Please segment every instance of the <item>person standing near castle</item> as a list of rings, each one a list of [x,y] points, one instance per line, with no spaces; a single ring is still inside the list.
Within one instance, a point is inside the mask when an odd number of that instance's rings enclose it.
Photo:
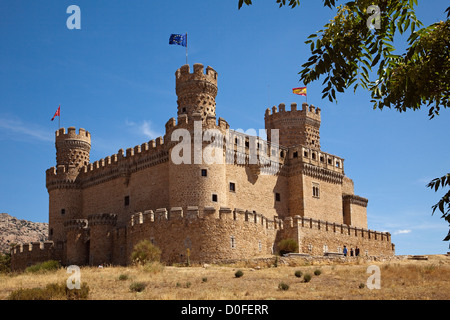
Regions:
[[[355,252],[355,256],[359,256],[360,251],[358,247],[356,245]]]
[[[347,256],[347,253],[348,251],[345,245],[344,246],[343,252],[344,256]]]

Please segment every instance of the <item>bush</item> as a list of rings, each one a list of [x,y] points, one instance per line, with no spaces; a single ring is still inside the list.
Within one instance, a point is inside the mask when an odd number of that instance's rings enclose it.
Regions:
[[[129,278],[130,277],[126,274],[120,274],[118,279],[123,281],[124,280],[128,280]]]
[[[289,289],[289,285],[283,282],[280,282],[278,286],[279,290],[283,291],[287,291]]]
[[[365,288],[365,284],[364,283],[360,283],[359,285],[359,289],[364,289]]]
[[[304,275],[304,282],[309,282],[310,281],[312,277],[311,274],[308,273]]]
[[[36,264],[26,268],[25,271],[26,272],[34,273],[41,272],[52,271],[56,270],[60,268],[60,263],[57,261],[53,260],[49,260],[44,262]]]
[[[0,252],[0,273],[6,273],[11,272],[11,256],[9,253],[5,254],[1,254]]]
[[[319,276],[321,274],[321,270],[317,269],[314,271],[314,275]]]
[[[82,283],[80,289],[75,289],[71,290],[67,288],[66,284],[49,283],[45,288],[37,288],[19,289],[12,292],[8,295],[8,300],[50,300],[54,299],[59,300],[63,299],[72,300],[84,300],[88,298],[89,288],[86,283]]]
[[[148,240],[142,240],[142,241],[135,245],[131,256],[133,263],[145,265],[148,262],[160,261],[161,254],[161,250],[156,246],[155,246]]]
[[[295,276],[300,278],[303,274],[302,271],[298,270],[296,270],[294,274],[295,274]]]
[[[129,289],[134,292],[141,292],[146,288],[146,284],[142,282],[133,282],[132,284],[131,282]]]
[[[207,277],[203,277],[202,280],[202,282],[207,282],[208,278],[207,280]]]
[[[284,239],[279,242],[278,245],[280,255],[283,255],[287,253],[296,252],[298,251],[298,244],[294,239],[290,238],[286,239]]]
[[[243,276],[243,272],[241,270],[237,270],[235,274],[235,277],[238,278],[239,278]]]

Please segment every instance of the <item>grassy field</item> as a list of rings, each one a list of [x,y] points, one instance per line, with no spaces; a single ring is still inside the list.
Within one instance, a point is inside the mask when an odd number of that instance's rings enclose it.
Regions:
[[[321,263],[305,263],[301,261],[289,260],[289,265],[279,263],[277,267],[266,264],[245,263],[221,266],[217,265],[180,267],[171,266],[147,268],[139,267],[111,267],[97,268],[89,267],[81,268],[81,281],[89,287],[88,300],[144,300],[148,299],[167,300],[244,300],[287,299],[326,300],[330,299],[359,300],[385,299],[442,300],[450,300],[450,256],[440,255],[430,255],[428,260],[396,260],[388,262],[370,262],[356,261],[327,264]],[[69,276],[66,269],[62,268],[55,271],[32,273],[21,273],[9,275],[0,275],[0,300],[8,299],[12,293],[20,289],[43,288],[50,284],[65,284]],[[369,265],[377,265],[380,271],[380,289],[368,289],[367,280],[372,275],[366,272]],[[311,280],[306,283],[303,276],[307,273],[311,274]],[[244,272],[242,277],[235,277],[236,270]],[[298,277],[294,274],[299,269],[303,275]],[[317,270],[321,270],[319,275],[313,274]]]

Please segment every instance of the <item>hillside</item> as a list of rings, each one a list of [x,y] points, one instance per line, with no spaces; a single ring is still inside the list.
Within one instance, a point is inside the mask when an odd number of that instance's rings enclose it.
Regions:
[[[0,252],[5,253],[9,252],[10,245],[14,243],[27,243],[37,241],[43,241],[47,240],[48,234],[48,223],[38,223],[25,220],[18,219],[13,217],[6,213],[0,213]]]

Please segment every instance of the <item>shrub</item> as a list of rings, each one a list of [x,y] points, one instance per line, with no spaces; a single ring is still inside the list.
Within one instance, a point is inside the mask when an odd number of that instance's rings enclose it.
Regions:
[[[123,281],[124,280],[128,280],[129,278],[129,276],[125,274],[120,274],[118,279]]]
[[[321,274],[321,270],[320,269],[316,269],[314,272],[314,275],[319,276]]]
[[[283,255],[287,253],[293,252],[297,252],[298,250],[298,244],[294,239],[290,238],[286,239],[284,239],[279,242],[278,245],[280,255]]]
[[[0,252],[0,273],[7,273],[11,271],[11,256],[9,253],[5,254],[1,254]]]
[[[65,283],[64,284],[50,283],[44,288],[37,288],[19,289],[12,292],[8,295],[8,300],[50,300],[55,299],[62,300],[60,299],[75,300],[83,300],[88,298],[89,288],[86,283],[82,283],[80,289],[74,289],[72,290],[68,289]]]
[[[207,280],[207,277],[203,277],[202,280],[202,282],[207,282],[208,278]]]
[[[278,286],[279,290],[283,291],[287,291],[289,289],[289,285],[283,282],[280,282]]]
[[[57,261],[53,260],[49,260],[44,262],[36,264],[26,268],[25,271],[26,272],[34,273],[41,272],[52,271],[56,270],[60,268],[60,263]]]
[[[243,272],[241,270],[237,270],[235,274],[235,277],[238,278],[239,278],[243,276]]]
[[[295,276],[300,278],[303,274],[302,271],[298,270],[296,270],[294,274],[295,274]]]
[[[360,283],[359,285],[359,289],[364,289],[365,288],[365,284],[364,283]]]
[[[309,282],[310,281],[312,277],[311,274],[308,273],[304,275],[304,282]]]
[[[133,251],[131,257],[132,261],[137,264],[141,264],[145,265],[148,262],[160,261],[161,254],[161,250],[156,246],[155,246],[148,240],[143,240],[134,246]]]
[[[134,292],[141,292],[146,288],[146,284],[142,282],[134,282],[130,284],[129,289]]]

